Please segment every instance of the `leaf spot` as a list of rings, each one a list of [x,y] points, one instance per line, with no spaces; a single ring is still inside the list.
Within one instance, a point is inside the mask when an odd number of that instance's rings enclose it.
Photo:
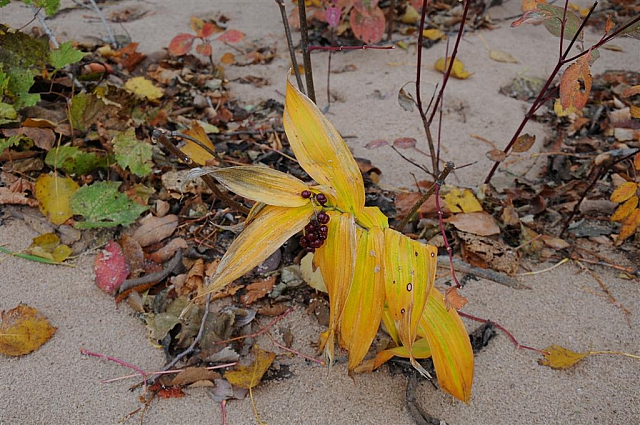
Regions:
[[[432,252],[431,255],[432,258],[435,257],[435,253]]]
[[[412,287],[412,283],[408,283],[407,286],[407,290],[408,292],[412,291],[413,285]]]
[[[378,265],[377,264],[374,268],[374,273],[379,273],[380,271],[380,266]]]
[[[402,312],[400,313],[404,315],[406,311],[403,307],[400,312]]]

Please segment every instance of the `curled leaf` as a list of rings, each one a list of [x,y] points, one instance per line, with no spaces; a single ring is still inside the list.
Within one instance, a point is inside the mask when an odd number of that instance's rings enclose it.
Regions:
[[[456,58],[453,63],[451,70],[451,76],[458,79],[467,79],[470,75],[468,71],[464,68],[464,63]],[[437,70],[445,74],[450,64],[451,58],[440,58],[435,62],[434,67]]]

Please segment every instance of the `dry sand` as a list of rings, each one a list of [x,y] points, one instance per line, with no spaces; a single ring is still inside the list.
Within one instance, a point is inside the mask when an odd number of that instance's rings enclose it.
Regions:
[[[130,373],[116,364],[82,356],[80,348],[116,356],[147,370],[158,370],[164,363],[163,354],[148,342],[145,328],[125,304],[116,310],[112,299],[93,286],[92,255],[79,257],[75,268],[47,266],[10,257],[0,259],[0,310],[9,310],[22,301],[42,311],[58,329],[54,338],[34,353],[15,359],[0,356],[0,424],[116,424],[140,406],[137,392],[129,392],[130,381],[101,385],[100,380]],[[590,357],[568,371],[555,371],[539,365],[536,354],[516,349],[502,334],[477,356],[473,395],[467,406],[426,384],[419,385],[418,401],[429,413],[452,424],[640,424],[640,363],[627,358],[612,356]],[[545,273],[522,279],[534,289],[516,291],[485,280],[471,281],[462,292],[471,301],[464,311],[502,323],[524,343],[541,348],[555,343],[577,351],[609,349],[640,353],[639,289],[637,281],[621,280],[610,270],[596,269],[618,300],[632,310],[629,324],[620,310],[599,296],[599,284],[571,264]],[[521,61],[518,65],[492,62],[477,34],[469,34],[461,44],[460,57],[474,75],[467,81],[451,81],[446,98],[448,108],[443,127],[444,158],[460,163],[479,162],[457,173],[451,183],[474,186],[483,180],[490,164],[484,155],[488,146],[469,137],[473,132],[504,146],[524,114],[525,103],[497,94],[519,72],[545,77],[553,68],[557,42],[540,27],[509,28],[507,20],[495,31],[481,33],[492,48],[507,50]],[[291,365],[294,378],[261,384],[253,394],[262,420],[270,424],[413,424],[405,405],[405,378],[391,375],[386,369],[350,380],[342,363],[329,370],[282,354],[279,362]],[[367,141],[405,136],[423,139],[418,115],[404,112],[396,102],[397,89],[414,78],[414,46],[407,51],[357,51],[333,56],[333,69],[355,63],[358,71],[332,75],[331,86],[345,101],[332,104],[328,116],[343,134],[357,136],[347,140],[356,155],[371,159],[383,172],[384,185],[412,186],[411,168],[389,150],[364,150]],[[277,46],[280,56],[269,66],[228,67],[227,79],[248,75],[268,77],[272,84],[262,88],[232,83],[230,89],[241,101],[281,100],[288,63],[278,8],[272,0],[240,1],[202,1],[123,1],[106,3],[105,13],[133,6],[151,12],[142,19],[124,25],[144,53],[163,49],[175,34],[188,31],[188,17],[220,12],[230,18],[230,26],[247,33],[246,43],[257,39]],[[145,424],[200,424],[221,422],[220,409],[204,389],[193,389],[186,398],[154,402]],[[48,21],[62,40],[104,35],[104,30],[88,10],[75,10]],[[320,326],[300,308],[282,321],[294,332],[294,348],[311,356]],[[593,69],[595,74],[607,69],[640,69],[640,49],[636,40],[616,40],[626,53],[604,51]],[[0,244],[12,250],[23,250],[37,234],[19,220],[8,220],[0,225]],[[428,98],[441,76],[431,69],[431,62],[444,55],[442,44],[424,52],[423,97]],[[256,424],[249,400],[228,403],[228,424]],[[31,12],[17,1],[0,10],[1,21],[20,28],[31,19]],[[325,103],[326,53],[314,55],[317,90],[321,106]],[[493,18],[517,15],[520,2],[512,0],[490,11]],[[544,139],[544,128],[534,124],[526,129]],[[268,340],[258,340],[264,347],[278,351]],[[501,172],[495,182],[509,178]],[[533,164],[522,163],[522,171]],[[591,33],[587,41],[598,39]],[[539,270],[548,265],[532,265]],[[137,417],[124,423],[137,423]]]

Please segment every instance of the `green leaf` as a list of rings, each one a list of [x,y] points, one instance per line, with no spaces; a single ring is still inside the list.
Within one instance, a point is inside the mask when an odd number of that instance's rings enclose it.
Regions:
[[[131,172],[140,177],[148,176],[152,170],[152,148],[150,144],[137,140],[135,133],[135,129],[131,128],[116,136],[113,140],[114,151],[116,160],[119,165],[124,168],[129,168]]]
[[[50,63],[55,69],[57,71],[63,68],[68,65],[79,62],[83,58],[85,54],[72,46],[71,42],[67,42],[60,44],[59,49],[50,51]]]
[[[0,7],[3,7],[9,4],[10,0],[0,0]]]
[[[619,35],[631,37],[636,39],[640,39],[640,21],[639,21],[634,24],[631,25],[620,33]],[[627,23],[624,23],[619,26],[621,27],[623,26]],[[629,18],[633,20],[634,17]]]
[[[92,153],[83,152],[78,147],[64,146],[60,146],[49,151],[45,159],[45,163],[53,168],[60,169],[69,174],[76,174],[80,175],[89,173],[99,167],[106,168],[107,166],[106,159],[98,156]]]
[[[80,93],[73,97],[71,101],[68,115],[71,124],[73,128],[82,132],[88,131],[91,126],[102,113],[105,108],[104,102],[94,94]]]
[[[113,227],[119,225],[127,226],[131,224],[138,218],[140,214],[148,209],[148,207],[140,205],[134,202],[125,195],[119,192],[118,189],[121,183],[117,182],[106,181],[95,183],[89,186],[84,186],[77,191],[71,199],[70,205],[73,213],[84,217],[86,221],[76,223],[75,227],[80,229],[104,227]]]
[[[47,16],[51,16],[55,14],[59,10],[60,6],[60,0],[23,0],[25,4],[29,5],[32,4],[39,8],[44,8],[45,12]]]
[[[14,104],[14,109],[20,109],[24,107],[28,107],[33,106],[40,101],[40,95],[36,93],[29,93],[29,90],[34,82],[34,76],[32,72],[25,69],[13,68],[8,71],[9,79],[7,86],[8,91],[15,97]]]
[[[13,106],[6,103],[0,102],[0,125],[3,124],[16,121],[18,116],[16,111]]]
[[[544,20],[543,24],[548,31],[553,35],[560,38],[561,32],[561,24],[564,13],[564,8],[562,7],[546,4],[538,4],[538,9],[543,11],[548,18]],[[571,40],[575,36],[581,24],[581,19],[571,11],[567,9],[566,16],[566,22],[563,39]],[[578,38],[582,40],[582,35]]]
[[[21,134],[17,134],[5,139],[0,139],[0,154],[6,149],[13,146],[17,146],[22,139],[22,135]]]

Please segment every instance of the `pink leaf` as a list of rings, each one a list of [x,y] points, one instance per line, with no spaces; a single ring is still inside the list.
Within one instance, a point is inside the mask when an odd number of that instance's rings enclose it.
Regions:
[[[95,282],[98,287],[104,291],[112,295],[116,293],[129,274],[129,268],[126,262],[120,245],[114,241],[110,241],[106,246],[96,257],[94,263]]]
[[[375,149],[384,146],[388,146],[389,142],[385,140],[377,139],[378,140],[373,140],[366,144],[365,147],[367,149]]]
[[[207,38],[211,36],[214,32],[215,31],[215,27],[212,23],[208,22],[205,22],[201,30],[198,35],[203,38]]]
[[[245,34],[237,30],[235,30],[231,29],[226,31],[218,37],[218,40],[222,42],[229,43],[236,43],[240,41],[244,38]]]
[[[196,52],[204,56],[210,56],[212,53],[212,47],[210,43],[203,43],[196,46]]]
[[[416,140],[413,138],[403,137],[405,138],[399,138],[395,140],[394,139],[393,145],[394,147],[402,149],[407,149],[414,148],[416,144]]]
[[[190,34],[182,33],[173,38],[170,43],[168,49],[171,54],[177,56],[181,56],[187,54],[191,50],[195,37],[195,36]]]
[[[360,10],[357,9],[354,3],[354,8],[351,12],[350,17],[350,22],[352,30],[355,36],[367,44],[375,44],[382,40],[385,28],[385,16],[381,9],[377,6]]]
[[[325,18],[330,27],[334,28],[338,27],[341,15],[341,11],[339,8],[335,7],[330,7],[326,9],[325,14]]]

